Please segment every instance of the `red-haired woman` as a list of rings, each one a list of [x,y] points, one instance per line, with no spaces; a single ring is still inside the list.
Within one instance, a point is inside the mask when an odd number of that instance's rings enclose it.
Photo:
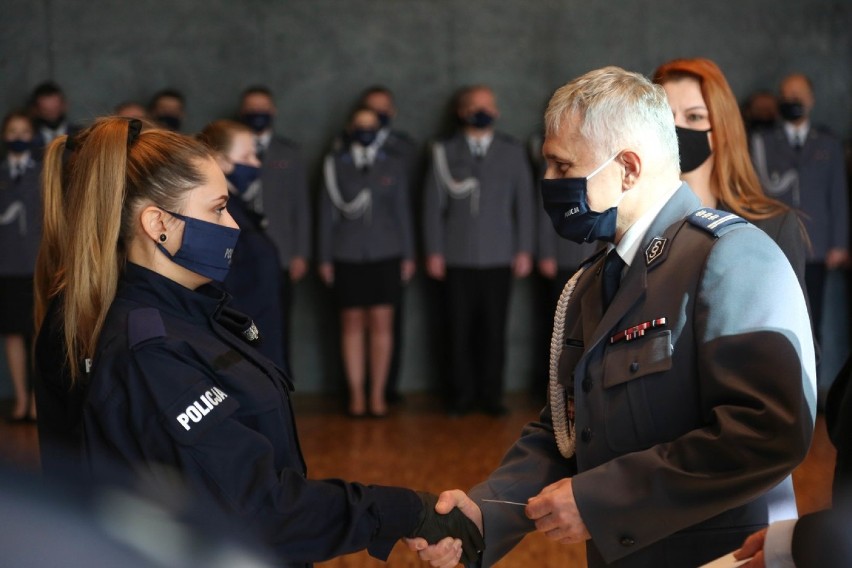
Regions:
[[[681,164],[681,177],[698,196],[704,206],[731,211],[763,229],[779,246],[787,257],[804,289],[804,268],[807,239],[803,226],[794,211],[780,202],[770,198],[764,194],[750,159],[745,131],[737,102],[722,72],[713,61],[702,58],[672,60],[659,67],[654,73],[653,80],[664,88],[673,111],[679,144]]]

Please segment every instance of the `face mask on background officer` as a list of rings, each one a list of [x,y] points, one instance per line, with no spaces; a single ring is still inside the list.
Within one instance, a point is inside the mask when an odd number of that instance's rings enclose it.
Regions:
[[[482,132],[492,129],[495,121],[499,118],[499,112],[495,96],[488,88],[478,88],[472,90],[465,94],[459,105],[458,111],[458,115],[463,127],[470,130]]]

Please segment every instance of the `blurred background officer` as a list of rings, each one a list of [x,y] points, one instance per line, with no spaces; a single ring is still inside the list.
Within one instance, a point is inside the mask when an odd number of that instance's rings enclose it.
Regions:
[[[9,418],[10,422],[22,422],[36,419],[36,409],[28,379],[31,358],[27,355],[33,336],[33,280],[34,268],[41,237],[40,163],[34,158],[36,139],[33,124],[26,112],[14,111],[4,117],[1,129],[3,156],[0,166],[0,257],[0,332],[3,336],[6,356],[15,396],[15,405]]]
[[[254,212],[263,216],[266,221],[265,232],[276,246],[281,267],[279,296],[281,325],[282,348],[286,370],[290,371],[289,350],[289,330],[292,299],[292,284],[301,280],[307,272],[311,243],[311,217],[306,169],[299,147],[291,140],[275,134],[274,128],[277,112],[272,92],[266,87],[258,85],[247,88],[242,95],[239,108],[239,119],[254,132],[256,153],[260,164],[260,173],[257,183],[248,188],[244,201]]]
[[[806,261],[805,278],[813,324],[817,339],[821,338],[821,324],[827,271],[843,267],[849,264],[848,244],[849,240],[848,195],[843,148],[839,140],[827,129],[811,124],[810,116],[815,100],[810,80],[802,74],[792,74],[782,80],[779,92],[779,109],[783,122],[772,130],[755,133],[752,139],[752,157],[762,185],[767,194],[802,212],[802,217],[810,239],[811,249]]]
[[[340,311],[342,356],[349,390],[349,414],[355,418],[367,414],[380,417],[387,414],[385,391],[393,347],[394,307],[399,305],[403,282],[408,282],[414,273],[414,233],[412,224],[406,162],[397,154],[386,152],[374,143],[380,129],[378,113],[361,106],[351,115],[346,134],[348,145],[326,157],[324,164],[324,185],[319,204],[318,260],[322,281],[333,288]],[[370,370],[369,399],[365,400],[366,367]]]
[[[144,120],[148,118],[148,113],[144,106],[140,103],[133,101],[126,101],[117,105],[114,110],[114,115],[129,118],[133,118],[141,120]]]
[[[431,169],[427,172],[424,190],[424,228],[427,272],[431,278],[445,281],[450,328],[451,391],[448,397],[450,414],[466,414],[478,403],[487,414],[502,415],[507,411],[503,405],[505,334],[512,275],[518,278],[526,277],[532,269],[534,202],[532,191],[533,178],[523,145],[506,135],[495,131],[494,124],[499,115],[496,99],[490,88],[479,85],[464,89],[458,94],[455,110],[461,126],[453,137],[434,143]]]
[[[148,106],[148,113],[149,117],[161,126],[170,130],[176,131],[180,131],[185,118],[185,97],[181,92],[175,89],[169,88],[158,91],[151,99]]]
[[[58,136],[65,135],[72,135],[80,129],[80,127],[69,123],[67,117],[68,106],[64,93],[57,83],[50,81],[37,85],[32,92],[29,99],[30,114],[35,124],[36,130],[33,146],[34,151],[38,157],[50,142]]]
[[[387,153],[398,156],[406,163],[410,202],[414,207],[420,203],[419,181],[421,180],[421,158],[416,142],[406,133],[393,127],[397,112],[393,93],[389,88],[376,84],[364,90],[361,96],[359,104],[376,112],[379,118],[380,128],[373,144]],[[388,402],[393,403],[403,401],[398,387],[401,366],[402,336],[404,309],[404,295],[400,295],[398,304],[394,306],[393,341],[393,349],[386,387],[386,397]],[[415,220],[419,217],[415,215]]]
[[[224,282],[225,289],[233,295],[233,305],[254,320],[260,334],[257,348],[277,365],[284,368],[283,335],[284,322],[281,317],[279,280],[281,276],[278,251],[266,232],[264,216],[250,208],[246,195],[260,175],[260,163],[256,157],[254,133],[244,124],[229,120],[217,120],[206,126],[197,137],[208,146],[226,178],[229,192],[228,211],[241,229],[240,238],[233,251],[232,268]]]

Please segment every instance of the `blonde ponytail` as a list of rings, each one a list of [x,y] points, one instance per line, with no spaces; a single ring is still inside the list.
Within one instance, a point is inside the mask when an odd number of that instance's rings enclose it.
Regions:
[[[55,139],[48,148],[44,159],[41,183],[42,215],[42,237],[34,271],[34,313],[35,333],[37,337],[43,322],[49,302],[64,287],[62,253],[66,237],[66,215],[63,196],[63,158],[68,137],[63,135]]]
[[[64,264],[66,272],[65,294],[63,307],[65,343],[72,380],[79,374],[79,361],[92,358],[107,311],[115,296],[120,266],[118,247],[127,168],[128,138],[128,120],[103,120],[88,136],[84,144],[77,150],[68,185],[67,206],[67,225],[76,229],[67,233],[67,245]]]

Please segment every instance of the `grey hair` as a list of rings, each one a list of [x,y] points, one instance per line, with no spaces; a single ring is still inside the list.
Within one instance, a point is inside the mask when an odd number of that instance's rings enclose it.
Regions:
[[[603,159],[627,147],[645,147],[650,137],[655,137],[663,157],[678,165],[679,155],[673,115],[664,90],[640,74],[610,66],[589,72],[573,80],[556,91],[549,102],[545,115],[545,130],[547,136],[557,135],[566,118],[575,114],[581,122],[580,133],[591,145],[598,158]]]

